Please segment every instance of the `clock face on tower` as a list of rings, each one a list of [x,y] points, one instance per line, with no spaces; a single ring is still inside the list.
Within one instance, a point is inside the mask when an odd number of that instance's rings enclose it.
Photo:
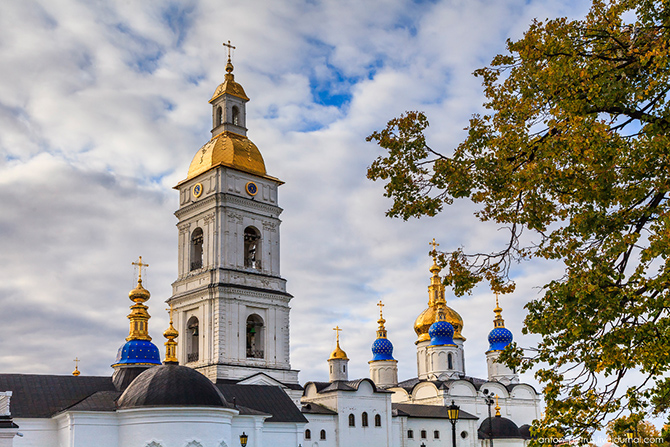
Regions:
[[[194,185],[192,190],[193,194],[194,197],[196,198],[200,197],[203,191],[203,185],[200,183],[198,183]]]
[[[249,195],[254,196],[257,194],[258,190],[258,189],[257,185],[253,182],[252,183],[251,181],[247,183],[245,187],[246,191]]]

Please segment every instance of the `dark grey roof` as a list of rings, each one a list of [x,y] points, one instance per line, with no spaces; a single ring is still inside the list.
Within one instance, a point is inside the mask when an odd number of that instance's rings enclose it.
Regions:
[[[300,384],[292,383],[285,383],[277,380],[266,374],[262,372],[257,373],[252,375],[241,380],[237,379],[217,379],[216,383],[231,384],[236,384],[240,382],[245,381],[253,377],[261,375],[263,376],[270,377],[274,381],[289,389],[296,390],[303,390],[303,388]]]
[[[411,417],[416,418],[433,418],[448,419],[447,406],[433,405],[405,404],[397,403],[393,403],[392,408],[394,415]],[[470,419],[477,420],[477,417],[460,409],[459,414],[459,419]]]
[[[265,421],[268,422],[296,422],[305,423],[309,421],[301,414],[300,410],[286,393],[279,386],[261,385],[241,385],[217,382],[216,385],[223,394],[228,403],[234,402],[239,406],[243,406],[273,416]]]
[[[457,379],[443,381],[437,380],[422,380],[418,378],[412,378],[398,383],[397,387],[405,389],[409,394],[418,384],[428,382],[432,383],[439,389],[448,389],[451,383],[452,383],[456,380],[462,380],[470,382],[474,387],[477,390],[486,383],[492,382],[484,379],[483,379],[462,375]],[[535,388],[527,384],[514,384],[504,385],[498,382],[500,385],[504,386],[510,393],[516,386],[525,385],[530,386],[537,395]]]
[[[19,426],[13,422],[12,417],[10,416],[0,416],[0,429],[6,429],[19,428]]]
[[[85,399],[67,408],[68,411],[116,411],[116,402],[122,393],[119,391],[98,391]]]
[[[159,366],[153,367],[141,373],[128,387],[119,398],[117,402],[119,408],[129,408],[155,406],[193,406],[216,407],[230,407],[219,390],[206,376],[191,368],[175,364],[166,364]]]
[[[350,381],[316,382],[308,382],[305,386],[306,389],[309,384],[313,384],[316,388],[318,394],[338,391],[357,391],[362,382],[368,382],[372,387],[374,393],[391,393],[393,392],[377,388],[373,381],[367,378]]]
[[[517,439],[522,437],[516,424],[512,421],[506,418],[499,416],[495,416],[491,418],[488,417],[482,421],[478,429],[478,439]]]
[[[337,412],[326,407],[318,404],[312,403],[308,403],[303,405],[302,404],[301,413],[312,414],[336,415],[337,415]]]
[[[10,374],[0,374],[0,391],[13,391],[10,403],[10,410],[13,418],[47,418],[87,398],[98,391],[116,391],[110,377],[82,376],[77,377],[73,376]]]

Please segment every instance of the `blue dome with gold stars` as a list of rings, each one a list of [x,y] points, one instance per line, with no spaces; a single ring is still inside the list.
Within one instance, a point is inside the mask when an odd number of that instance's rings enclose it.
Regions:
[[[453,339],[454,331],[452,324],[446,321],[442,321],[438,320],[433,323],[430,327],[428,333],[431,339],[430,346],[449,345],[453,345],[454,343]]]
[[[504,327],[496,327],[489,333],[488,340],[490,344],[489,351],[501,351],[505,349],[513,340],[513,336],[510,330]]]
[[[392,356],[393,350],[393,345],[388,339],[384,338],[377,338],[373,343],[371,348],[373,355],[372,361],[385,360],[395,360]]]
[[[130,340],[120,347],[117,354],[116,360],[113,366],[120,365],[161,365],[159,349],[151,342],[144,340]]]

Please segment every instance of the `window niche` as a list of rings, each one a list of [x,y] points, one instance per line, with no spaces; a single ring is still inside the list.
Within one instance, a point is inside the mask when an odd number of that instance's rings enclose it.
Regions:
[[[221,106],[219,106],[216,111],[216,119],[215,126],[218,126],[222,124],[223,122],[223,110]]]
[[[191,238],[191,254],[190,269],[191,271],[196,270],[202,268],[203,264],[203,241],[204,243],[203,230],[199,227],[192,232]]]
[[[187,335],[186,339],[187,357],[187,363],[196,362],[199,360],[199,321],[197,317],[193,316],[187,322]]]
[[[246,358],[256,358],[260,359],[264,358],[264,325],[263,320],[258,314],[252,314],[247,318],[246,327]]]
[[[244,229],[244,267],[259,270],[261,269],[260,255],[261,253],[261,236],[259,230],[251,226]]]
[[[232,119],[231,121],[233,125],[239,126],[240,124],[240,116],[239,109],[237,106],[233,106],[232,109]]]

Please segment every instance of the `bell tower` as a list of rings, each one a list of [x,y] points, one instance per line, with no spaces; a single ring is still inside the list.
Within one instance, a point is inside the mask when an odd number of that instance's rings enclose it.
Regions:
[[[186,178],[175,187],[179,192],[179,208],[175,214],[178,219],[178,278],[173,284],[173,293],[168,302],[174,309],[174,323],[182,338],[176,349],[179,363],[195,368],[213,380],[222,379],[240,380],[262,372],[283,383],[298,383],[298,371],[291,370],[289,354],[289,302],[292,296],[286,292],[286,281],[280,276],[279,259],[280,240],[279,235],[281,209],[278,204],[278,188],[283,182],[267,174],[263,158],[257,147],[246,136],[246,105],[249,100],[240,84],[235,82],[230,54],[232,46],[228,42],[228,60],[224,82],[218,86],[211,100],[213,121],[212,138],[195,153]]]

